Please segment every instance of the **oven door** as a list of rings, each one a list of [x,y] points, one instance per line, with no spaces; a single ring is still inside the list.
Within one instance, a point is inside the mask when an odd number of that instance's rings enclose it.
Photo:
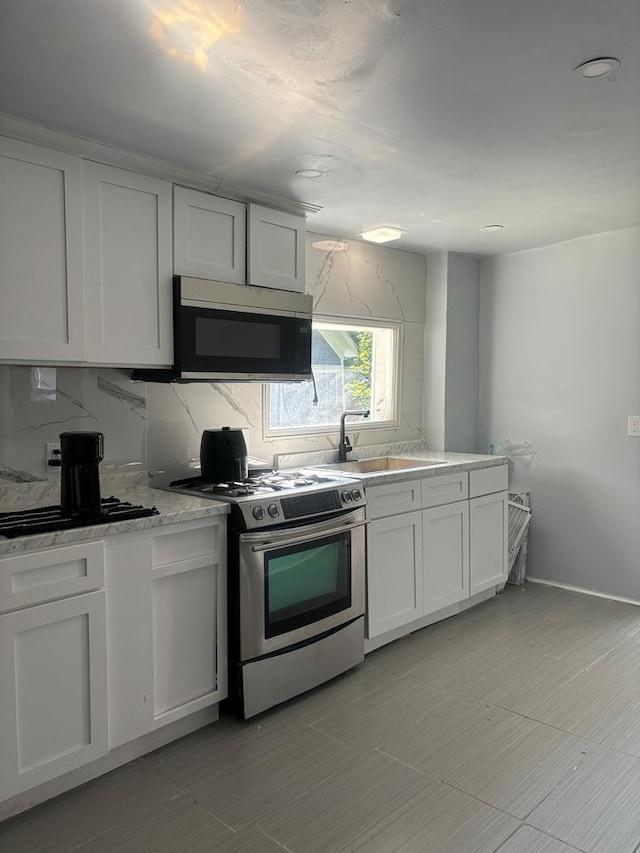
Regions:
[[[298,527],[242,534],[239,538],[239,583],[240,657],[242,662],[307,641],[363,615],[365,600],[365,565],[364,508],[334,518]]]

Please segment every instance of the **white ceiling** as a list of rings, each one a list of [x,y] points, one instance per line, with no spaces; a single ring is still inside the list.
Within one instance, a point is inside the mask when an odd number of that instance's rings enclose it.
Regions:
[[[242,6],[228,0],[0,0],[0,111],[267,192],[323,206],[307,223],[313,231],[354,238],[364,229],[390,223],[407,231],[395,247],[424,250],[438,248],[488,255],[543,245],[587,234],[627,227],[640,223],[640,0],[249,0]],[[571,74],[576,65],[603,54],[623,61],[617,79],[586,81]],[[297,168],[322,169],[323,176],[312,180],[294,176]],[[482,225],[504,223],[503,233],[481,233]]]

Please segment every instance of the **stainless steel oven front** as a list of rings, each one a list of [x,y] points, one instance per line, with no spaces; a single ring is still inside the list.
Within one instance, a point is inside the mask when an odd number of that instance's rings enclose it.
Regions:
[[[240,534],[239,539],[239,580],[240,662],[249,661],[306,643],[362,616],[365,608],[365,509],[361,508],[327,520],[319,520],[302,526]]]

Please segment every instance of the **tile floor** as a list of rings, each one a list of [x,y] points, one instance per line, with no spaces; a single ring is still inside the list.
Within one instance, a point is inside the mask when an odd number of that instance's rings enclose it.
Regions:
[[[246,723],[226,719],[0,825],[0,852],[7,853],[329,853],[340,851],[375,853],[632,853],[640,851],[640,608],[528,583],[522,590],[514,588],[467,612],[373,652],[362,666],[307,695]]]

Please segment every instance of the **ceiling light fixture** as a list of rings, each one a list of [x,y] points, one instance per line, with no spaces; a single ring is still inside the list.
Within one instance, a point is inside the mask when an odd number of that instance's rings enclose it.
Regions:
[[[326,173],[320,169],[312,168],[305,168],[296,171],[295,175],[302,178],[313,179],[321,177]]]
[[[505,226],[501,224],[491,224],[483,226],[481,230],[488,233],[493,232],[497,232],[503,230]]]
[[[621,66],[620,60],[612,57],[598,57],[590,60],[581,64],[574,69],[573,74],[584,79],[599,79],[605,77],[610,80],[615,80],[615,73]]]
[[[349,245],[343,241],[334,240],[326,239],[328,240],[315,241],[311,244],[313,248],[325,251],[346,251]]]
[[[377,243],[383,243],[399,239],[402,235],[402,230],[396,227],[387,226],[383,226],[370,230],[364,231],[360,234],[364,240]]]

